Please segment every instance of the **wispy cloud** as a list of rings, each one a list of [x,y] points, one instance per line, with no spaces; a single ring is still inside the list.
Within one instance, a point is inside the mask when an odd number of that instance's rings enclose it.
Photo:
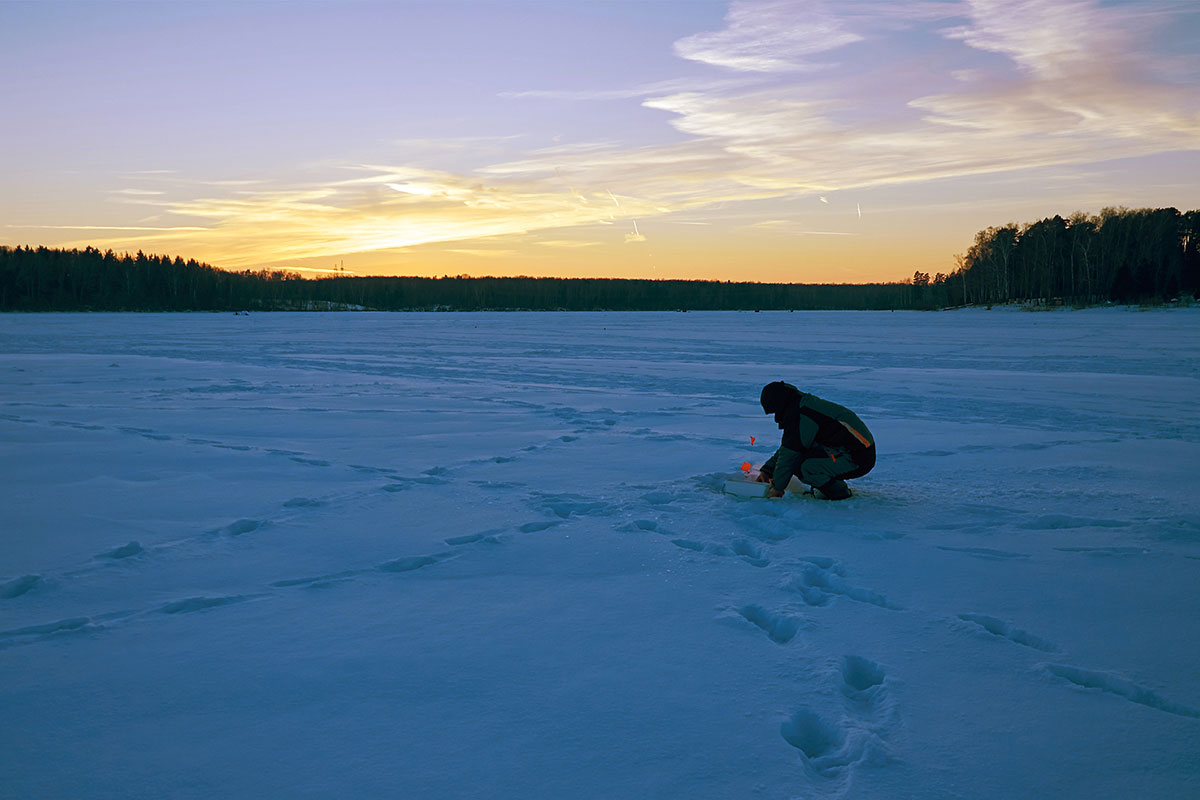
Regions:
[[[511,99],[528,99],[586,101],[628,100],[681,91],[724,91],[747,85],[750,81],[734,78],[712,79],[681,78],[640,84],[623,88],[566,90],[529,90],[500,92],[500,97]]]
[[[510,249],[492,249],[470,248],[447,248],[446,252],[485,258],[505,258],[518,255],[519,251]]]
[[[110,226],[86,225],[31,225],[9,224],[4,227],[11,228],[57,230],[85,230],[108,231],[143,231],[166,232],[199,232],[212,230],[210,228],[195,226]]]
[[[773,219],[753,223],[749,227],[753,229],[785,233],[790,235],[837,236],[859,236],[856,232],[817,230],[808,228],[798,221],[782,219]]]
[[[673,127],[683,141],[639,146],[612,140],[566,141],[551,147],[521,147],[517,137],[466,137],[449,141],[407,139],[393,148],[401,157],[345,166],[342,176],[282,185],[262,177],[202,187],[181,177],[154,203],[183,221],[204,220],[204,227],[112,228],[129,234],[112,240],[122,247],[177,247],[223,265],[242,266],[349,253],[460,243],[455,252],[498,257],[512,247],[471,247],[472,240],[546,234],[540,246],[569,248],[646,241],[636,222],[687,212],[707,220],[729,220],[733,204],[806,195],[813,198],[852,188],[907,184],[1200,148],[1200,95],[1194,84],[1171,78],[1195,70],[1196,54],[1159,57],[1150,43],[1153,32],[1184,12],[1184,6],[1145,3],[1116,6],[1078,0],[972,0],[907,4],[738,1],[731,6],[721,29],[685,37],[674,45],[677,55],[712,68],[717,77],[680,79],[603,92],[512,92],[508,98],[636,101]],[[764,212],[756,230],[820,236],[857,235],[787,222],[778,209]],[[592,226],[596,236],[551,232]],[[134,202],[137,190],[117,190]]]
[[[675,53],[683,58],[742,71],[759,72],[785,72],[812,69],[815,65],[810,57],[862,40],[861,36],[845,28],[839,19],[818,3],[802,0],[775,0],[771,2],[747,2],[739,0],[733,3],[725,19],[727,27],[720,31],[689,36],[675,43]]]
[[[604,243],[595,241],[567,240],[542,240],[534,243],[540,246],[559,248],[573,249],[600,246]]]

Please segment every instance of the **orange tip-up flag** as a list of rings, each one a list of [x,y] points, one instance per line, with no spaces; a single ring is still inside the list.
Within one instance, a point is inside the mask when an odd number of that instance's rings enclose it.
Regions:
[[[749,473],[752,467],[751,462],[743,462],[741,466],[741,470],[746,473]]]
[[[751,445],[753,446],[755,443],[755,438],[756,437],[752,436],[750,438]]]

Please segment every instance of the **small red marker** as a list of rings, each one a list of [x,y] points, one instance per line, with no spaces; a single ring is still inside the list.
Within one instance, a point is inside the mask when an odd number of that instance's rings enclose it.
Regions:
[[[748,462],[743,462],[741,466],[742,471],[748,474],[753,466]]]
[[[755,438],[756,437],[752,436],[750,438],[751,445],[753,446],[755,442]]]

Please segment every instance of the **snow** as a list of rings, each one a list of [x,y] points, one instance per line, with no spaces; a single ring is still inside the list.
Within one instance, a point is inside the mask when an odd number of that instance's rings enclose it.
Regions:
[[[1116,309],[1028,314],[999,308],[938,313],[763,313],[3,315],[0,319],[0,797],[1055,798],[1189,797],[1200,791],[1200,519],[1195,468],[1200,462],[1200,312]],[[740,499],[720,491],[744,461],[763,462],[779,437],[756,403],[761,385],[779,378],[852,408],[873,428],[881,459],[848,501]]]

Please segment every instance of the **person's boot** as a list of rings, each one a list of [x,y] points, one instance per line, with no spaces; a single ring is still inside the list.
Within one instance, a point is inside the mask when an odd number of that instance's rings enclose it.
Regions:
[[[842,500],[851,497],[852,493],[845,481],[840,479],[835,479],[815,489],[827,500]]]

